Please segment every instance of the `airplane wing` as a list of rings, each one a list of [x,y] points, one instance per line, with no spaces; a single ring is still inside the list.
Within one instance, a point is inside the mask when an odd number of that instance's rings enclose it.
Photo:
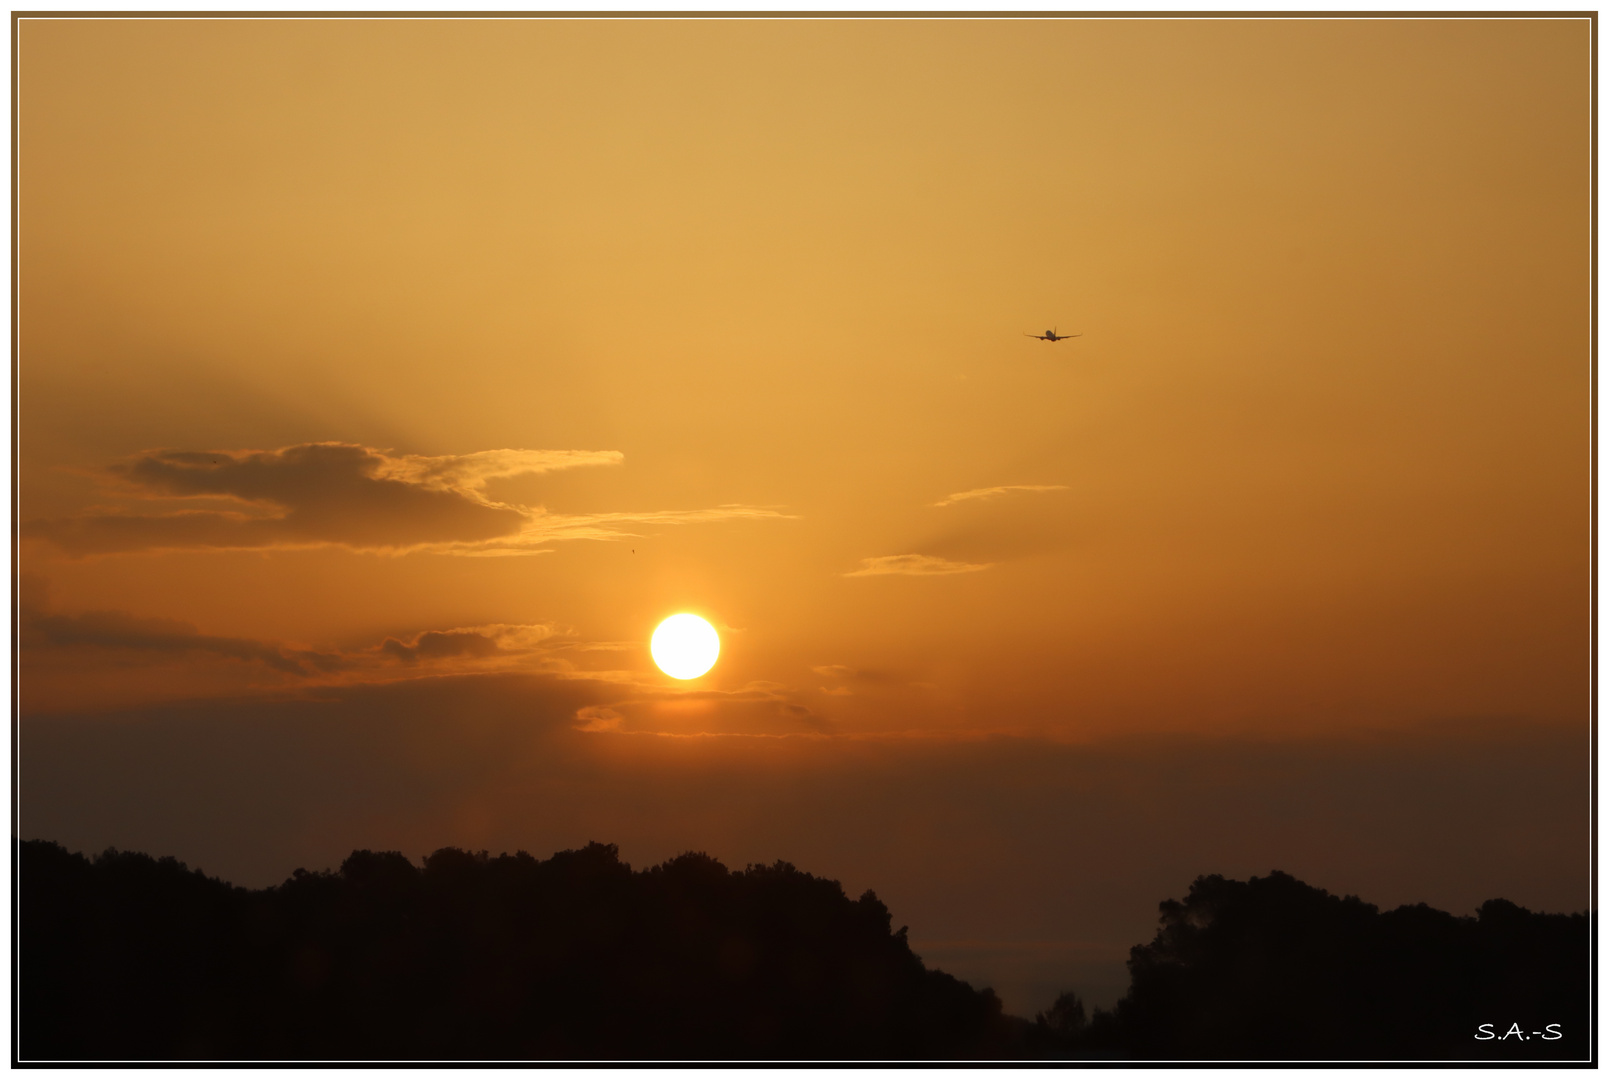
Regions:
[[[1024,336],[1040,340],[1048,340],[1045,336],[1041,335],[1034,335],[1030,333],[1025,333]]]

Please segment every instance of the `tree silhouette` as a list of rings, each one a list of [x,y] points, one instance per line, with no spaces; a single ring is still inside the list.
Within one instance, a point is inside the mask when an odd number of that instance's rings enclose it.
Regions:
[[[593,844],[544,859],[442,848],[416,865],[398,852],[355,851],[335,873],[299,870],[279,886],[250,892],[164,859],[109,850],[92,861],[42,840],[18,844],[17,1058],[24,1061],[486,1061],[946,1060],[1102,1058],[1228,1060],[1548,1060],[1590,1056],[1590,945],[1585,915],[1540,915],[1498,899],[1464,919],[1419,904],[1383,913],[1355,897],[1336,897],[1279,872],[1245,882],[1201,876],[1183,901],[1164,901],[1156,939],[1130,951],[1131,990],[1114,1008],[1089,1015],[1077,994],[1065,993],[1032,1024],[1004,1015],[997,997],[923,965],[874,892],[850,901],[838,884],[780,862],[731,871],[707,854],[690,853],[635,873],[611,845]]]
[[[1059,1038],[1048,1015],[1037,1025],[1036,1036],[1069,1056],[1225,1060],[1532,1060],[1587,1058],[1593,1047],[1588,1005],[1592,967],[1586,915],[1535,914],[1504,900],[1489,900],[1474,918],[1457,917],[1421,904],[1383,912],[1353,896],[1337,897],[1278,871],[1243,883],[1214,875],[1196,879],[1185,900],[1160,904],[1161,926],[1153,942],[1130,950],[1131,989],[1111,1012],[1098,1011],[1087,1031]],[[1494,1025],[1484,1039],[1481,1024]]]
[[[994,995],[924,967],[873,892],[851,902],[838,884],[780,863],[733,872],[705,854],[691,853],[635,874],[612,846],[594,844],[547,859],[441,849],[417,867],[399,853],[354,852],[334,874],[298,871],[279,887],[253,892],[233,888],[172,861],[108,852],[92,862],[47,842],[21,844],[20,1056],[24,1059],[507,1060],[948,1059],[1005,1055],[1015,1031]]]

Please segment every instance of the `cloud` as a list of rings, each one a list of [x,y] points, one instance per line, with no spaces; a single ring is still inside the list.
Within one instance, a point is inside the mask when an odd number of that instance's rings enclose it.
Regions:
[[[696,524],[735,520],[780,519],[796,519],[796,515],[785,514],[775,508],[734,504],[725,504],[715,508],[685,511],[610,512],[586,515],[567,515],[538,512],[515,542],[521,545],[580,539],[615,540],[639,537],[641,533],[632,531],[625,526]],[[494,543],[488,550],[497,549]]]
[[[23,649],[56,649],[89,648],[130,650],[152,654],[209,654],[239,660],[261,662],[273,670],[292,675],[309,675],[347,670],[354,662],[338,653],[291,648],[257,640],[201,634],[193,625],[176,620],[138,617],[115,611],[91,611],[73,615],[49,614],[24,606],[18,614]]]
[[[347,648],[307,648],[280,642],[206,634],[185,621],[106,610],[64,613],[49,610],[47,581],[36,574],[23,574],[18,615],[21,645],[33,703],[39,702],[41,660],[66,673],[70,682],[80,685],[110,678],[114,682],[128,679],[131,665],[162,663],[171,657],[209,656],[260,664],[300,685],[390,681],[414,676],[419,672],[398,670],[424,668],[431,674],[513,671],[541,672],[562,677],[610,677],[579,672],[575,663],[556,653],[589,647],[557,628],[542,624],[501,624],[423,631],[404,639],[388,636],[378,645]],[[123,662],[110,668],[88,650],[126,653]]]
[[[866,684],[887,684],[898,680],[887,671],[862,669],[840,664],[814,665],[810,669],[813,673],[826,678],[842,682],[854,682]]]
[[[490,480],[542,473],[587,465],[620,464],[625,456],[618,451],[525,450],[502,449],[476,452],[464,455],[429,456],[411,455],[387,457],[378,474],[382,479],[394,479],[439,490],[462,491],[481,491]]]
[[[813,665],[810,671],[833,685],[824,685],[817,688],[820,693],[830,696],[845,697],[867,692],[878,692],[901,684],[905,681],[885,670],[865,670],[841,664]]]
[[[684,736],[777,736],[828,733],[828,720],[797,700],[791,688],[757,680],[734,690],[687,690],[637,682],[614,688],[606,706],[589,706],[576,712],[576,730],[597,734]]]
[[[427,632],[419,634],[412,645],[404,644],[394,638],[387,638],[382,647],[382,651],[395,656],[405,663],[414,664],[422,657],[429,659],[460,657],[460,656],[483,657],[500,651],[496,641],[485,635],[467,631],[450,631],[446,632]]]
[[[1069,490],[1066,485],[1005,485],[971,490],[948,495],[943,499],[930,505],[937,507],[941,507],[965,501],[990,499],[1014,491],[1041,492]]]
[[[848,577],[890,575],[933,576],[967,573],[984,570],[993,565],[992,563],[970,563],[953,561],[935,556],[916,554],[902,554],[862,559],[860,568],[842,575]]]
[[[702,523],[728,520],[788,517],[773,508],[730,504],[710,509],[607,513],[569,516],[490,500],[483,491],[490,480],[624,461],[619,451],[535,450],[504,449],[443,456],[401,455],[348,443],[322,442],[264,451],[147,451],[96,473],[136,506],[24,522],[22,535],[48,540],[72,556],[164,550],[255,549],[339,545],[354,550],[394,553],[423,550],[460,555],[540,554],[546,542],[580,539],[613,540],[635,536],[628,526]],[[174,500],[213,504],[152,512],[139,505]]]
[[[576,730],[591,733],[615,732],[619,730],[623,717],[617,710],[604,706],[585,706],[577,710],[576,719],[582,722],[576,726]]]
[[[381,652],[411,666],[422,662],[462,659],[474,660],[529,655],[558,634],[553,628],[543,625],[494,624],[482,627],[420,632],[407,643],[389,636],[380,647]]]

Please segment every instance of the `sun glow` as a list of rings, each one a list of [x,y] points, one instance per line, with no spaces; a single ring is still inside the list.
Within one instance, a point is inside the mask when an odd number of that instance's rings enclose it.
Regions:
[[[656,629],[650,643],[651,655],[661,670],[674,678],[686,680],[697,678],[705,673],[714,665],[720,651],[720,639],[710,623],[696,615],[683,613],[666,618]]]

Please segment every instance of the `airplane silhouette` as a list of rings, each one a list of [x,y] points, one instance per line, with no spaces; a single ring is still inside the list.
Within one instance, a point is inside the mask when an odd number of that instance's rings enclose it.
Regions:
[[[1063,335],[1059,335],[1056,330],[1052,329],[1042,335],[1024,334],[1027,336],[1041,340],[1054,342],[1082,336],[1081,334]]]

